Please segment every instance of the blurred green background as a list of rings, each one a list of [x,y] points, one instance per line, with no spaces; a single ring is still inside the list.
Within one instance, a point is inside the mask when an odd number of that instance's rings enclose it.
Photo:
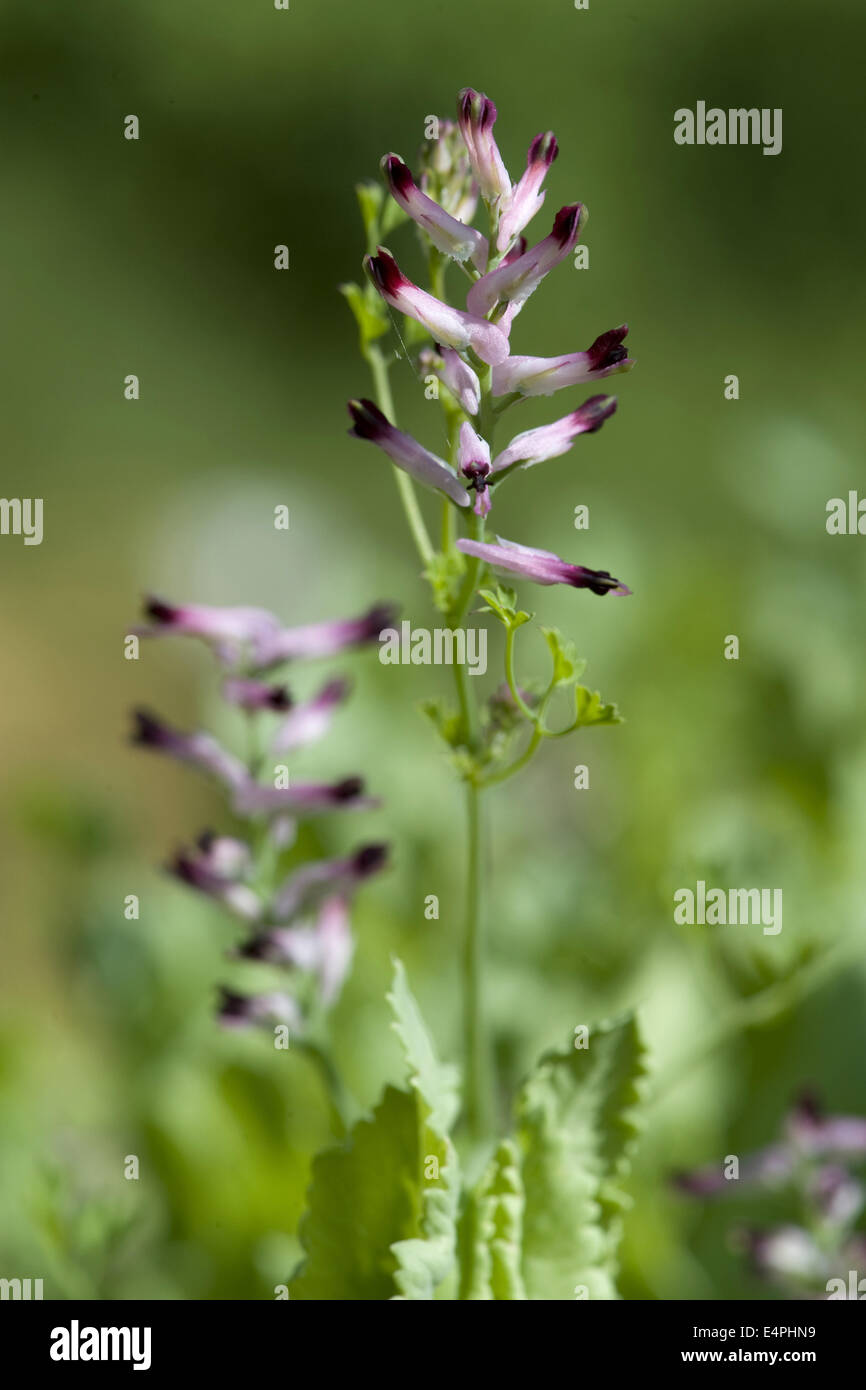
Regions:
[[[862,4],[839,0],[826,12],[806,0],[611,0],[579,13],[568,0],[401,6],[394,0],[293,0],[287,13],[262,0],[2,5],[4,495],[45,497],[44,544],[2,537],[2,953],[0,1274],[45,1278],[47,1297],[266,1298],[291,1268],[311,1153],[328,1138],[327,1110],[305,1059],[214,1029],[210,1011],[232,929],[158,869],[169,851],[205,825],[227,824],[205,783],[126,746],[127,707],[144,702],[183,726],[220,721],[213,666],[199,647],[151,643],[138,663],[123,661],[122,642],[148,589],[174,600],[264,604],[292,623],[353,613],[390,597],[419,625],[431,616],[385,461],[346,436],[345,399],[369,390],[339,282],[356,277],[361,236],[352,187],[392,148],[412,160],[428,113],[452,114],[457,89],[474,84],[498,102],[500,145],[514,176],[536,131],[555,128],[561,148],[536,236],[563,202],[588,204],[590,269],[561,268],[515,323],[518,353],[569,353],[626,319],[637,370],[616,382],[617,418],[568,456],[516,477],[496,500],[496,530],[625,578],[635,597],[614,605],[572,591],[524,590],[523,600],[576,639],[592,686],[619,703],[628,723],[558,743],[492,798],[489,995],[505,1087],[576,1024],[639,1004],[652,1047],[657,1084],[632,1182],[620,1287],[627,1298],[764,1297],[725,1240],[734,1216],[761,1219],[746,1198],[709,1210],[670,1195],[669,1172],[770,1140],[793,1092],[809,1082],[834,1110],[866,1111],[862,903],[866,868],[866,628],[861,600],[866,540],[825,534],[825,502],[858,486],[864,457],[860,342],[863,213]],[[370,653],[346,660],[357,689],[332,738],[303,757],[310,774],[365,773],[385,808],[316,824],[309,847],[335,853],[364,838],[391,839],[395,866],[358,899],[356,970],[334,1017],[337,1056],[364,1104],[401,1068],[382,998],[398,953],[446,1057],[459,1053],[460,795],[416,702],[448,688],[447,671],[381,667]],[[701,877],[715,885],[783,888],[783,933],[674,926],[671,894]],[[673,111],[697,102],[784,109],[784,152],[674,145]],[[393,379],[401,420],[438,449],[430,408],[407,367]],[[584,397],[574,392],[523,406],[517,429],[552,418]],[[273,270],[275,244],[290,245],[291,271]],[[577,762],[590,765],[591,790],[572,790]],[[141,920],[123,920],[126,894],[141,895]],[[576,504],[590,505],[590,532],[573,531]],[[140,1181],[123,1180],[124,1155],[141,1157]],[[277,503],[292,509],[288,534],[272,528]],[[440,921],[423,919],[426,894],[441,895]],[[123,400],[126,374],[140,376],[141,401]],[[740,636],[740,661],[722,659],[725,635]],[[726,374],[740,376],[740,401],[723,399]],[[139,142],[122,138],[126,114],[140,117]]]

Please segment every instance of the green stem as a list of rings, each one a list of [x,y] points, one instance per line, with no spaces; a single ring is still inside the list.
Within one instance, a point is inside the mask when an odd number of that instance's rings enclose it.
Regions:
[[[465,1123],[471,1139],[479,1141],[490,1133],[493,1123],[489,1077],[491,1072],[484,1027],[482,989],[483,957],[482,886],[483,832],[481,794],[479,788],[471,782],[466,782],[467,840],[466,917],[463,958],[465,1088]]]
[[[351,1120],[351,1103],[338,1071],[327,1047],[308,1038],[298,1040],[297,1048],[306,1054],[319,1073],[328,1101],[334,1130],[338,1138],[343,1138],[348,1132]]]
[[[434,550],[420,509],[411,478],[394,465],[393,471],[408,525],[420,557],[426,566],[433,558]],[[386,360],[377,344],[370,344],[365,355],[371,370],[378,405],[391,423],[395,423],[395,414]]]

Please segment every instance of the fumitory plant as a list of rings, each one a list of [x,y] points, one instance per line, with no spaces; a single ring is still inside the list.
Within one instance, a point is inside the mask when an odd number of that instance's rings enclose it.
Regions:
[[[596,393],[550,424],[495,438],[520,400],[598,381],[629,368],[625,325],[600,335],[588,349],[553,357],[516,356],[510,348],[514,321],[532,292],[574,249],[587,216],[580,203],[559,210],[550,233],[529,249],[522,232],[544,203],[543,180],[558,151],[550,132],[532,140],[524,174],[513,185],[494,140],[495,106],[469,89],[460,95],[458,121],[432,121],[416,179],[397,154],[383,159],[385,186],[363,183],[357,191],[367,236],[366,282],[341,287],[354,313],[376,398],[351,401],[352,435],[375,445],[392,461],[406,518],[437,608],[453,632],[480,609],[504,628],[504,677],[481,703],[463,666],[455,663],[453,703],[434,698],[425,705],[464,786],[467,811],[466,919],[462,968],[465,1001],[464,1091],[457,1066],[441,1062],[398,960],[388,998],[406,1066],[406,1084],[388,1086],[372,1112],[355,1121],[340,1144],[316,1156],[300,1238],[305,1257],[285,1288],[292,1300],[532,1300],[616,1297],[616,1260],[628,1167],[645,1070],[643,1046],[634,1016],[576,1028],[566,1047],[545,1053],[514,1096],[508,1127],[499,1124],[487,1021],[483,1009],[483,796],[525,766],[543,744],[586,727],[618,723],[616,707],[579,683],[583,668],[572,643],[553,627],[540,627],[550,654],[550,676],[540,688],[517,674],[517,634],[534,621],[512,588],[489,574],[541,585],[563,584],[602,598],[630,593],[612,573],[564,560],[545,549],[486,533],[501,487],[513,473],[564,454],[613,415],[616,398]],[[249,931],[236,956],[291,968],[292,992],[245,996],[227,990],[219,1013],[224,1024],[281,1024],[320,1060],[336,1109],[344,1114],[339,1078],[324,1041],[323,1017],[338,991],[352,954],[346,907],[357,885],[384,862],[384,847],[367,844],[340,861],[302,866],[284,880],[278,869],[296,817],[363,804],[363,788],[356,777],[328,786],[267,783],[268,760],[324,731],[344,688],[331,682],[314,700],[293,707],[285,688],[269,683],[278,664],[380,638],[390,616],[379,609],[354,622],[285,631],[271,614],[252,609],[177,608],[152,600],[147,608],[158,632],[182,632],[206,639],[229,669],[223,697],[247,711],[251,732],[248,756],[241,760],[203,734],[178,734],[148,715],[138,715],[138,740],[210,772],[226,789],[235,815],[252,821],[247,839],[208,836],[174,862],[178,875],[243,920]],[[396,426],[390,367],[407,357],[439,405],[446,441],[444,458]],[[424,252],[429,288],[409,281],[383,241],[414,224]],[[415,484],[439,494],[442,512],[434,547]],[[468,279],[465,307],[452,303],[449,275]],[[552,713],[564,692],[572,708],[565,718]],[[481,204],[488,214],[485,231],[471,225]]]
[[[600,335],[588,349],[551,357],[515,355],[510,344],[514,321],[533,292],[575,249],[588,213],[579,202],[558,210],[550,232],[529,249],[522,233],[544,204],[543,181],[559,150],[551,131],[532,140],[522,178],[513,185],[494,139],[495,107],[487,97],[468,88],[458,96],[458,122],[427,120],[432,137],[421,150],[419,181],[398,154],[387,154],[381,162],[387,191],[365,183],[358,192],[369,246],[364,262],[369,284],[343,286],[359,326],[361,350],[371,368],[377,400],[361,399],[349,403],[353,435],[377,445],[393,462],[409,525],[436,602],[452,629],[465,622],[476,594],[505,628],[505,684],[479,709],[473,680],[455,663],[455,707],[431,700],[427,708],[456,763],[466,793],[468,869],[464,971],[465,1009],[466,1122],[477,1137],[490,1131],[492,1091],[489,1054],[482,1015],[482,793],[520,771],[544,742],[587,726],[618,722],[617,709],[578,683],[584,667],[573,647],[554,627],[541,628],[551,653],[550,678],[544,690],[527,692],[517,677],[515,648],[518,631],[533,620],[510,587],[485,582],[489,571],[541,585],[563,584],[600,596],[630,593],[611,573],[566,561],[544,549],[486,534],[495,499],[514,470],[529,468],[566,453],[582,435],[597,432],[616,410],[616,397],[596,393],[552,423],[515,433],[501,445],[495,442],[521,400],[599,381],[633,366],[625,348],[626,324]],[[425,380],[435,382],[449,455],[444,459],[397,427],[388,371],[404,348]],[[429,290],[412,282],[380,241],[402,221],[414,223],[428,267]],[[440,543],[434,547],[413,487],[416,482],[442,497]],[[552,699],[562,689],[572,689],[573,714],[563,727],[553,729],[547,719]],[[447,271],[451,266],[468,281],[464,308],[448,298]],[[471,225],[480,200],[488,214],[486,232]],[[392,324],[392,317],[397,348],[382,346]],[[523,737],[523,748],[512,756],[514,740]]]
[[[291,1043],[316,1062],[326,1086],[338,1132],[343,1133],[347,1117],[346,1096],[328,1046],[327,1015],[339,995],[352,959],[351,904],[356,890],[387,862],[387,845],[365,842],[346,857],[302,863],[286,873],[284,857],[292,851],[299,819],[378,804],[366,796],[362,780],[354,775],[332,784],[293,781],[284,758],[325,736],[335,715],[349,694],[348,681],[331,678],[311,697],[298,702],[278,674],[287,663],[338,655],[353,647],[373,642],[393,618],[389,608],[377,607],[358,618],[286,629],[272,613],[256,608],[173,605],[151,597],[145,604],[150,624],[138,632],[142,636],[180,634],[206,641],[223,669],[221,695],[226,705],[243,712],[248,744],[242,757],[205,732],[182,733],[144,709],[134,712],[133,742],[207,773],[223,790],[234,818],[247,828],[245,834],[202,832],[193,846],[177,851],[168,868],[180,881],[217,903],[243,927],[243,936],[231,955],[239,962],[258,962],[291,981],[291,986],[252,994],[222,987],[218,1009],[219,1023],[230,1028],[258,1026],[274,1030],[277,1045]]]
[[[561,1299],[615,1297],[616,1250],[625,1198],[620,1190],[635,1132],[634,1109],[641,1097],[645,1055],[633,1016],[576,1031],[567,1048],[544,1055],[514,1100],[510,1133],[502,1134],[494,1114],[495,1084],[483,1005],[483,795],[524,767],[544,742],[589,726],[619,722],[616,708],[579,683],[583,667],[571,642],[551,626],[541,628],[551,659],[549,679],[539,690],[517,676],[516,638],[534,615],[519,606],[515,590],[488,574],[545,585],[562,584],[600,597],[630,593],[612,573],[571,562],[537,546],[487,535],[490,514],[511,474],[564,454],[584,435],[597,432],[616,410],[616,398],[596,393],[550,424],[497,438],[519,401],[593,383],[633,366],[624,346],[626,325],[602,334],[586,349],[552,357],[514,355],[510,344],[514,321],[532,292],[574,250],[587,216],[580,203],[559,210],[549,233],[529,249],[522,233],[544,202],[543,180],[558,151],[554,135],[541,133],[530,144],[525,173],[513,185],[493,136],[496,109],[487,97],[469,89],[460,94],[457,123],[430,118],[416,178],[398,154],[382,159],[385,187],[365,182],[357,191],[366,234],[365,283],[342,286],[358,325],[361,352],[372,373],[374,396],[350,402],[351,433],[390,458],[409,528],[437,607],[451,630],[459,629],[477,602],[504,627],[504,678],[481,704],[463,666],[454,664],[454,704],[432,698],[425,706],[464,784],[467,812],[466,919],[462,969],[465,998],[464,1096],[461,1103],[455,1068],[440,1063],[398,961],[390,1001],[408,1069],[408,1088],[388,1087],[371,1116],[357,1123],[345,1145],[314,1160],[308,1212],[300,1234],[307,1257],[289,1285],[290,1297],[305,1299]],[[389,375],[394,362],[406,359],[440,406],[445,458],[398,427]],[[427,288],[408,279],[384,240],[415,224],[427,270]],[[440,496],[441,513],[434,545],[415,484]],[[571,715],[555,721],[550,711],[559,692],[570,692]],[[456,303],[448,275],[468,280],[464,303]],[[484,231],[471,224],[481,204],[488,215]]]
[[[732,1247],[746,1255],[753,1270],[785,1298],[830,1299],[858,1299],[866,1295],[866,1235],[862,1223],[866,1191],[858,1172],[866,1162],[866,1119],[860,1116],[826,1115],[812,1095],[804,1094],[786,1116],[782,1138],[740,1161],[736,1155],[728,1155],[723,1163],[676,1176],[676,1187],[690,1196],[707,1199],[736,1195],[741,1191],[758,1192],[779,1203],[779,1218],[773,1226],[735,1226],[729,1235]]]

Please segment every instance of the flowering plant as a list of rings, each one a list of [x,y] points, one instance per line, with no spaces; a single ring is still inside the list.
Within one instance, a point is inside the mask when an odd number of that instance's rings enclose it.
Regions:
[[[365,795],[364,782],[354,775],[335,783],[293,782],[283,757],[324,737],[350,689],[346,680],[329,680],[314,696],[297,704],[287,686],[275,677],[286,662],[332,656],[373,641],[392,618],[391,610],[380,606],[357,618],[286,630],[270,611],[251,608],[169,604],[151,597],[145,605],[150,623],[138,636],[183,635],[206,641],[224,670],[221,692],[225,704],[242,711],[247,727],[247,756],[243,759],[205,732],[182,733],[145,710],[135,711],[133,742],[198,769],[218,783],[246,833],[222,834],[204,831],[193,846],[176,852],[169,867],[172,874],[195,891],[212,899],[241,924],[246,934],[231,956],[240,962],[260,962],[291,978],[293,987],[252,994],[221,987],[218,1017],[222,1026],[234,1028],[257,1026],[274,1030],[276,1046],[298,1046],[318,1064],[327,1088],[337,1131],[343,1133],[347,1119],[346,1096],[328,1044],[327,1015],[339,995],[353,956],[350,907],[356,890],[387,863],[387,845],[362,843],[349,856],[305,863],[284,874],[284,856],[291,852],[299,819],[378,804]]]
[[[292,1299],[556,1299],[616,1297],[616,1254],[645,1055],[634,1016],[576,1028],[566,1047],[546,1053],[512,1100],[508,1125],[501,1121],[484,1000],[482,795],[523,768],[545,742],[590,726],[619,723],[616,707],[579,683],[584,664],[558,629],[541,627],[551,658],[550,678],[540,690],[517,678],[515,637],[535,616],[519,607],[516,592],[487,573],[544,586],[562,584],[602,598],[631,592],[608,571],[566,561],[545,549],[486,535],[487,521],[503,485],[513,473],[563,455],[583,436],[597,432],[617,409],[615,397],[594,394],[552,423],[516,433],[501,448],[493,442],[503,417],[523,399],[594,383],[630,368],[625,325],[601,334],[587,349],[549,358],[512,355],[513,322],[533,291],[574,250],[587,216],[580,203],[559,210],[550,233],[529,249],[522,233],[544,203],[543,181],[559,149],[551,132],[531,141],[525,172],[513,185],[493,136],[496,109],[486,96],[467,89],[459,97],[458,121],[432,121],[416,181],[403,159],[389,153],[382,162],[386,187],[365,183],[357,190],[367,238],[366,283],[342,286],[355,318],[377,398],[350,402],[351,435],[375,446],[393,463],[402,505],[436,605],[452,633],[468,621],[474,600],[504,628],[504,678],[481,704],[461,662],[454,664],[455,704],[431,700],[425,707],[463,782],[467,804],[463,1094],[457,1067],[440,1061],[398,960],[389,1001],[408,1069],[405,1087],[388,1086],[371,1114],[355,1121],[341,1145],[316,1157],[301,1240],[306,1256],[285,1289]],[[324,1059],[319,1018],[336,996],[351,954],[346,905],[353,890],[385,857],[381,846],[365,846],[345,860],[306,866],[279,884],[272,865],[295,817],[360,804],[364,791],[355,777],[332,786],[265,785],[260,742],[244,764],[204,735],[177,735],[148,716],[139,716],[138,739],[213,773],[228,791],[236,814],[264,823],[257,858],[235,840],[207,839],[175,862],[175,872],[243,919],[252,932],[237,954],[305,973],[313,983],[290,994],[222,997],[221,1021],[283,1026]],[[172,608],[154,601],[148,608],[159,629],[203,636],[233,668],[222,693],[258,721],[264,711],[278,715],[270,750],[278,753],[323,732],[344,687],[331,683],[307,705],[290,707],[285,689],[267,684],[275,664],[382,636],[389,616],[379,609],[355,623],[284,632],[273,615],[250,609]],[[396,426],[389,368],[409,356],[443,413],[447,459]],[[382,241],[409,223],[421,236],[430,288],[411,282]],[[440,546],[434,548],[415,484],[440,495]],[[465,308],[447,299],[449,265],[469,279]],[[549,712],[561,692],[569,692],[573,713],[555,728]],[[339,1119],[346,1114],[332,1061],[324,1065]],[[471,225],[481,203],[487,211],[486,233]],[[384,345],[393,323],[397,348]],[[313,903],[312,921],[298,921]]]

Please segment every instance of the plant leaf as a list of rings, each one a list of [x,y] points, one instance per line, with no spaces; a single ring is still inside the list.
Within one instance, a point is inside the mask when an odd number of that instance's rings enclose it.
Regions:
[[[421,1211],[420,1235],[394,1243],[392,1249],[399,1265],[395,1280],[401,1298],[409,1300],[432,1300],[451,1275],[456,1283],[457,1216],[460,1196],[460,1177],[457,1156],[449,1137],[449,1130],[457,1115],[459,1104],[457,1068],[440,1062],[414,996],[410,991],[403,963],[395,958],[393,987],[387,998],[395,1017],[392,1027],[401,1041],[410,1071],[409,1080],[419,1106],[419,1139],[424,1165],[419,1174]]]
[[[319,1153],[313,1162],[308,1211],[301,1223],[300,1238],[307,1257],[288,1284],[291,1300],[389,1300],[398,1292],[396,1277],[400,1262],[392,1247],[396,1242],[416,1236],[421,1230],[419,1115],[418,1095],[388,1086],[371,1116],[356,1122],[345,1145]]]
[[[521,1270],[521,1243],[524,1196],[519,1165],[519,1155],[513,1140],[505,1140],[500,1145],[477,1186],[467,1197],[460,1226],[461,1274],[460,1298],[467,1300],[526,1300]]]
[[[557,628],[542,627],[541,630],[548,644],[553,662],[553,671],[552,682],[556,687],[570,684],[579,678],[586,666],[586,662],[578,658],[574,643],[564,638]]]
[[[633,1015],[591,1029],[587,1047],[547,1053],[522,1088],[516,1102],[517,1136],[522,1155],[522,1175],[525,1194],[523,1257],[522,1267],[527,1294],[531,1300],[615,1299],[616,1251],[620,1234],[620,1216],[628,1201],[618,1186],[627,1173],[636,1134],[633,1112],[642,1098],[642,1080],[645,1075],[645,1053]]]
[[[387,997],[394,1016],[392,1027],[401,1041],[410,1070],[409,1082],[420,1096],[428,1111],[427,1122],[430,1128],[441,1137],[447,1137],[459,1110],[458,1070],[454,1065],[440,1063],[416,1001],[409,988],[404,966],[399,959],[394,959],[394,978],[391,990]]]
[[[579,727],[608,724],[616,724],[624,722],[615,703],[603,704],[599,692],[592,692],[581,686],[577,686],[575,694],[576,698],[576,714]]]
[[[483,599],[489,609],[496,615],[506,628],[510,629],[519,627],[531,620],[533,614],[517,609],[517,597],[515,591],[498,584],[494,590],[488,589],[478,590],[479,597]]]

